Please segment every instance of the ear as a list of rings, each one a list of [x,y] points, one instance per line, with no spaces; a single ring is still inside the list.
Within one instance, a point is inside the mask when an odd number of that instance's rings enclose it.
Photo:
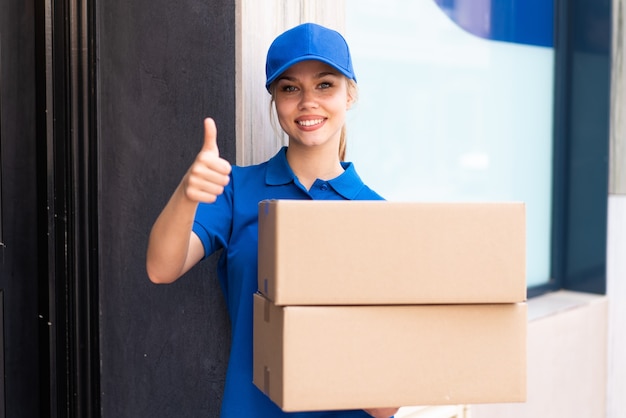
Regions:
[[[349,80],[345,79],[347,80],[347,95],[346,110],[347,110],[351,109],[356,100],[356,88],[351,84]]]
[[[355,100],[352,93],[349,88],[347,94],[346,110],[352,109],[351,108],[353,104],[354,104]]]

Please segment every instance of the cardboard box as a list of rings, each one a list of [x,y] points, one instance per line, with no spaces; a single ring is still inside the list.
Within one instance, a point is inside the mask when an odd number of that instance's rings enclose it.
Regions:
[[[277,306],[259,294],[254,295],[254,354],[253,383],[285,411],[333,410],[423,405],[523,402],[526,397],[526,304],[374,306]]]
[[[370,201],[326,201],[270,200],[259,203],[258,289],[277,305],[418,304],[477,303],[513,303],[526,301],[526,280],[525,205],[521,203],[429,203]]]

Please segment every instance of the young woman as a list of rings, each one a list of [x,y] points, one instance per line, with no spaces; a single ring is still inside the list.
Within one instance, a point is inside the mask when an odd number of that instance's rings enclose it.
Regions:
[[[151,232],[147,254],[147,273],[154,283],[172,283],[201,260],[219,249],[223,249],[218,267],[218,275],[226,300],[232,325],[232,342],[221,414],[221,418],[326,417],[391,417],[397,408],[330,412],[284,413],[252,383],[252,349],[253,295],[257,289],[257,232],[258,203],[264,199],[376,200],[383,199],[363,183],[351,163],[343,162],[345,120],[347,111],[356,100],[356,80],[347,43],[339,33],[315,24],[302,24],[280,35],[270,47],[266,62],[267,89],[270,93],[280,126],[288,137],[288,146],[281,149],[273,158],[259,165],[244,167],[232,166],[220,157],[216,143],[216,126],[210,118],[205,120],[204,145],[155,223]]]

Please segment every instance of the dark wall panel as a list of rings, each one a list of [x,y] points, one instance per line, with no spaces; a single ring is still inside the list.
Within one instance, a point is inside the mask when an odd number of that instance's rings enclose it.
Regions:
[[[209,259],[172,285],[154,285],[148,280],[145,270],[145,252],[149,231],[155,219],[202,145],[204,116],[211,116],[217,119],[220,153],[233,163],[235,154],[235,6],[233,0],[190,0],[182,3],[165,0],[111,0],[98,3],[98,106],[100,183],[100,321],[102,417],[218,417],[230,339],[226,309],[214,271],[216,258]]]
[[[0,290],[3,296],[3,315],[4,337],[2,342],[4,353],[4,372],[0,379],[4,379],[4,400],[6,409],[0,412],[0,416],[29,418],[39,417],[39,327],[47,324],[39,318],[38,304],[37,199],[35,114],[36,110],[35,67],[35,23],[34,2],[21,0],[0,0],[0,191],[2,243],[0,247]],[[44,344],[43,353],[47,352]]]

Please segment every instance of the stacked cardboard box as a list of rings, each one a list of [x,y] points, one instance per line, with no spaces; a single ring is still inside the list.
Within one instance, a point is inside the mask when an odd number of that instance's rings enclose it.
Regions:
[[[285,411],[329,410],[394,406],[507,402],[523,402],[526,396],[525,209],[523,203],[425,203],[358,201],[345,202],[324,201],[271,200],[259,204],[259,293],[254,296],[254,383]]]

